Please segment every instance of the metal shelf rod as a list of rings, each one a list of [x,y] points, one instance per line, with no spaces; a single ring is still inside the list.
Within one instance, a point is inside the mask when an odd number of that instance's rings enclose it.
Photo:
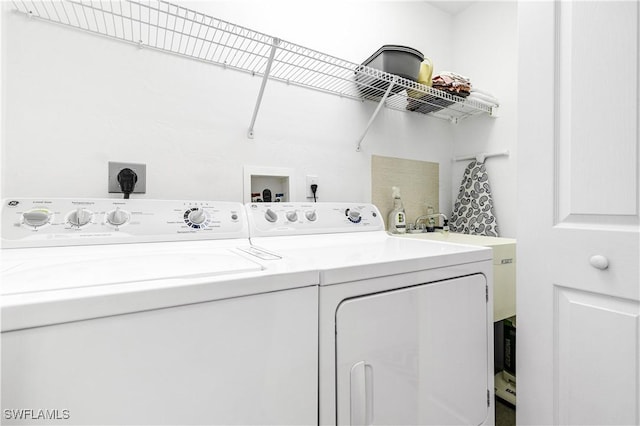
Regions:
[[[457,162],[460,161],[475,160],[480,163],[483,163],[485,159],[493,157],[504,156],[509,156],[511,152],[507,151],[491,153],[478,153],[474,155],[455,157],[453,160]]]

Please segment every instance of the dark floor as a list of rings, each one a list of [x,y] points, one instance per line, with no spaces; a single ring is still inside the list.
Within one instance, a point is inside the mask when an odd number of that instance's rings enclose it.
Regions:
[[[495,412],[495,426],[516,426],[515,407],[510,404],[505,402],[499,398],[495,398],[496,411]]]

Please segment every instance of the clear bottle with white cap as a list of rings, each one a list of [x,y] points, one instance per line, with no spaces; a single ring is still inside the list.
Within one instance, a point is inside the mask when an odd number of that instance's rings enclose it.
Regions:
[[[400,189],[395,186],[392,189],[392,193],[394,205],[388,217],[388,228],[389,232],[399,234],[406,233],[406,221],[405,212],[401,198],[400,193]]]

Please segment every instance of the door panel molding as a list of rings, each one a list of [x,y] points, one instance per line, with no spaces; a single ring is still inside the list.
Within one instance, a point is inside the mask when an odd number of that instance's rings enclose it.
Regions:
[[[622,1],[601,2],[555,2],[555,49],[554,80],[547,83],[554,84],[554,157],[555,225],[601,229],[636,227],[640,224],[639,133],[638,100],[640,96],[638,32],[640,9],[638,2]]]
[[[637,344],[640,339],[640,302],[558,286],[554,286],[554,389],[555,393],[554,424],[640,424],[640,415],[637,402],[640,398],[640,349]]]

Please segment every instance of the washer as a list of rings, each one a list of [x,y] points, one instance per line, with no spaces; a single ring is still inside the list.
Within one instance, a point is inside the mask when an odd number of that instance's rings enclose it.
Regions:
[[[316,424],[318,416],[317,272],[303,269],[279,256],[250,247],[245,209],[240,203],[109,199],[15,199],[2,201],[2,402],[3,424],[47,424],[55,420],[73,424]]]
[[[320,270],[319,310],[320,380],[319,423],[364,425],[377,424],[493,424],[492,252],[488,248],[397,238],[385,233],[381,214],[374,205],[361,203],[256,203],[247,205],[252,245],[306,263],[309,268]]]

